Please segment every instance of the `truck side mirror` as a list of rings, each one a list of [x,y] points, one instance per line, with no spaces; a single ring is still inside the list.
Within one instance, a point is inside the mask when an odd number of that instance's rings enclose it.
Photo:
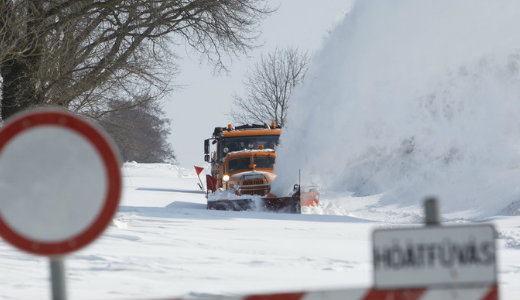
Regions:
[[[205,155],[209,154],[209,139],[205,139],[207,140],[204,140],[204,154],[207,154]]]
[[[206,154],[204,157],[205,162],[209,162],[209,158],[210,158],[209,154]]]

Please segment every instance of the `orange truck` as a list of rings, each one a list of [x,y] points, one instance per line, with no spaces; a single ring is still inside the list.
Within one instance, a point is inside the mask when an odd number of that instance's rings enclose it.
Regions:
[[[319,204],[319,192],[315,190],[302,192],[299,184],[295,184],[292,195],[280,197],[271,193],[271,184],[275,179],[274,166],[276,159],[275,148],[278,144],[282,128],[274,124],[266,125],[251,124],[234,127],[230,124],[226,127],[216,127],[211,138],[204,140],[205,161],[211,163],[211,176],[215,184],[207,184],[215,188],[208,192],[207,208],[221,210],[264,210],[297,213],[301,213],[301,206],[313,206]]]

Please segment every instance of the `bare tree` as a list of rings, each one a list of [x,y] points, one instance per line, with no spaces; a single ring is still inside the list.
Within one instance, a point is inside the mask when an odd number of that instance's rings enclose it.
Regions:
[[[259,123],[274,122],[279,125],[284,126],[289,106],[290,96],[295,86],[304,80],[308,64],[308,54],[299,52],[297,49],[287,49],[281,50],[277,49],[266,56],[262,55],[260,62],[256,64],[254,70],[246,79],[246,96],[235,96],[234,103],[235,107],[230,114],[236,123]]]
[[[111,100],[109,106],[113,110],[99,119],[99,122],[112,137],[119,148],[123,161],[135,161],[143,163],[155,163],[160,162],[175,163],[175,156],[172,147],[167,141],[170,131],[170,120],[164,117],[164,113],[159,101],[152,99],[144,101],[139,99],[135,101],[145,104],[135,106],[127,100]],[[133,108],[122,110],[116,109],[122,106],[134,106]]]
[[[158,97],[168,90],[170,74],[175,71],[170,44],[184,44],[198,51],[217,67],[224,68],[223,55],[234,55],[251,49],[257,36],[256,25],[270,10],[266,7],[265,0],[35,0],[0,0],[0,74],[2,78],[2,119],[6,118],[20,110],[35,105],[57,105],[98,119],[114,109],[126,108],[108,106],[109,99],[128,98],[147,100]],[[134,101],[118,103],[122,106],[129,105],[141,105]]]

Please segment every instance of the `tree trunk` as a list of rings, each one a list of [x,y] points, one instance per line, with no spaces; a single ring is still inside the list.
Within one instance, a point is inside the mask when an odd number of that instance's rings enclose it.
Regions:
[[[3,121],[16,113],[32,106],[41,104],[42,95],[38,95],[36,88],[37,84],[35,75],[39,68],[43,46],[43,35],[39,34],[44,21],[40,17],[43,11],[42,1],[38,0],[31,0],[27,13],[28,20],[26,27],[25,43],[23,43],[25,50],[22,54],[18,55],[4,62],[0,67],[0,73],[3,79],[2,86],[2,96],[1,115]],[[12,31],[10,34],[15,35]]]
[[[21,58],[9,60],[1,65],[1,75],[3,79],[2,86],[2,109],[1,114],[2,120],[5,120],[14,114],[28,107],[34,100],[35,94],[30,90],[32,90],[30,81],[27,76],[28,72],[27,64]]]

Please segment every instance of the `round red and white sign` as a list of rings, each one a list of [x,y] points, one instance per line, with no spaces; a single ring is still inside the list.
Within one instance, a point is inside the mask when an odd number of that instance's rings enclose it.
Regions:
[[[65,254],[80,249],[98,237],[108,225],[117,209],[121,193],[121,181],[120,162],[109,138],[99,129],[89,122],[71,113],[58,109],[43,109],[22,113],[9,119],[0,131],[0,235],[7,241],[16,247],[34,254],[53,256]]]

